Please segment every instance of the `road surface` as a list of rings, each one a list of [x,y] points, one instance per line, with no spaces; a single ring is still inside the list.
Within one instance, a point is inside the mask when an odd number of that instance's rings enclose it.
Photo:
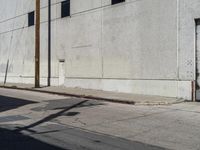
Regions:
[[[120,104],[101,101],[92,100],[54,95],[34,92],[6,89],[0,89],[0,150],[65,150],[151,150],[174,149],[192,149],[196,150],[200,149],[200,145],[199,141],[200,137],[200,107],[199,103],[184,103],[166,106],[139,106]]]

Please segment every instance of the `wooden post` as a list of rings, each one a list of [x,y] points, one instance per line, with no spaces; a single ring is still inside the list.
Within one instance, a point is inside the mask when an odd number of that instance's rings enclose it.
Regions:
[[[35,87],[38,88],[40,87],[40,0],[36,0],[36,17],[35,32]]]

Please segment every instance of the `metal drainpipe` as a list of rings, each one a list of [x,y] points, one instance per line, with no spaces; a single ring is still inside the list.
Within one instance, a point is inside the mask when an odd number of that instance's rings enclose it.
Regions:
[[[51,86],[51,0],[48,0],[48,86]]]

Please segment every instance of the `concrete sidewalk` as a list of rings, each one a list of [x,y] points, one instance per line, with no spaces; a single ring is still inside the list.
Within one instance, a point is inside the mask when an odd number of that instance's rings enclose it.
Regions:
[[[21,84],[9,83],[5,85],[1,84],[0,83],[0,88],[6,88],[24,90],[33,91],[46,93],[62,95],[67,96],[71,96],[75,97],[92,99],[108,101],[122,103],[138,105],[166,105],[180,103],[185,101],[186,100],[175,98],[171,98],[167,97],[155,96],[143,95],[124,93],[112,92],[96,90],[83,89],[77,88],[70,88],[64,87],[58,86],[60,87],[56,87],[50,86],[52,87],[47,87],[35,88],[34,85],[30,84]]]

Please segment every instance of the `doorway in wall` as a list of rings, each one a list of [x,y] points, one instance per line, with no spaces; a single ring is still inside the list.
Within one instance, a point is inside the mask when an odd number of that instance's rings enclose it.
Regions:
[[[196,35],[195,33],[196,38],[195,36],[196,42],[196,78],[195,89],[196,93],[195,94],[196,100],[198,100],[199,102],[200,98],[200,19],[197,19],[195,20],[196,24]]]
[[[65,60],[59,60],[59,85],[64,85],[65,79]]]

